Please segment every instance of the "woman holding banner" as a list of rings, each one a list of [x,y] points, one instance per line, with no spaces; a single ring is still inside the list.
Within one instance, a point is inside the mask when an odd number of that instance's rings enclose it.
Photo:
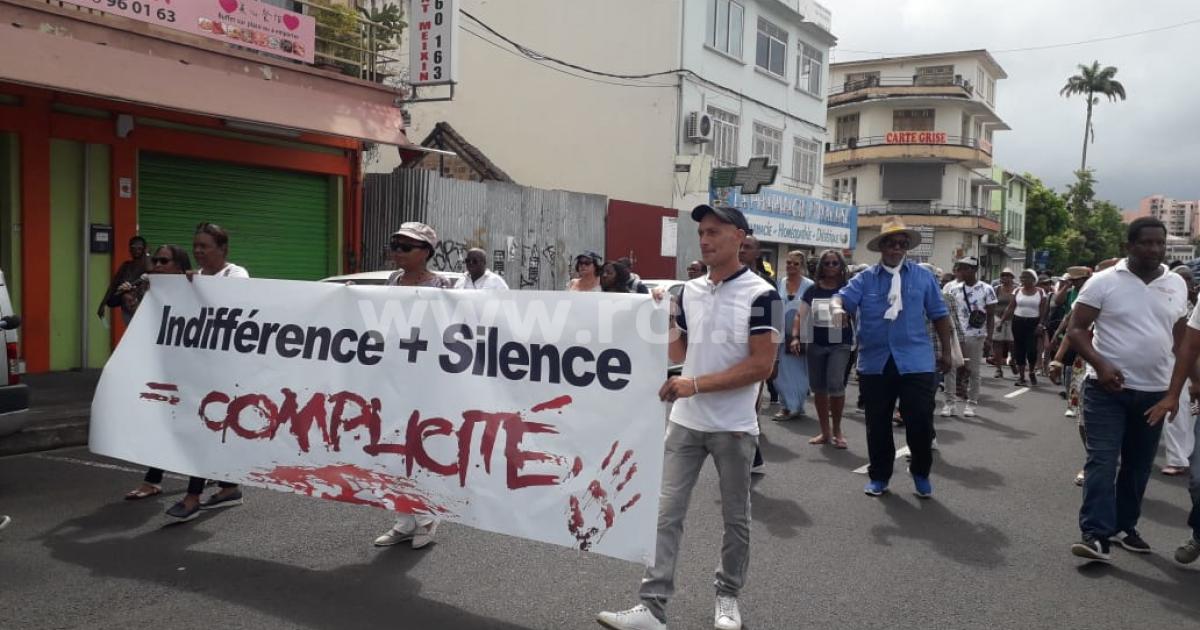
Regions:
[[[433,228],[420,222],[406,222],[392,235],[389,245],[392,260],[396,268],[387,281],[388,286],[424,287],[450,289],[450,281],[429,270],[427,266],[439,239]],[[392,528],[374,540],[374,545],[380,547],[392,546],[410,540],[413,549],[420,549],[432,543],[439,521],[426,514],[400,514]]]
[[[585,252],[575,257],[574,266],[577,277],[571,280],[567,287],[567,291],[598,292],[602,290],[600,280],[602,258],[599,254],[592,252]]]

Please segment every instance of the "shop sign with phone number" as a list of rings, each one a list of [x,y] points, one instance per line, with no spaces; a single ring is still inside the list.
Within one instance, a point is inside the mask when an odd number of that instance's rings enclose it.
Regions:
[[[71,4],[213,39],[232,44],[310,63],[314,62],[315,18],[252,0],[62,0]]]

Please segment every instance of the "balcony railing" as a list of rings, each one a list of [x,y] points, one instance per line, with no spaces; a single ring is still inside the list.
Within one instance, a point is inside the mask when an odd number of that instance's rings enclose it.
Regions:
[[[940,132],[928,132],[892,132],[896,134],[914,133],[919,134],[929,134],[934,137],[927,142],[918,142],[898,141],[894,138],[889,142],[889,135],[877,136],[854,137],[848,138],[840,142],[832,142],[826,143],[825,152],[831,152],[877,146],[928,145],[937,146],[958,146],[979,149],[991,155],[991,143],[982,139],[959,136],[945,135],[945,142],[932,141],[941,138]]]
[[[974,87],[969,80],[964,80],[961,75],[946,76],[914,75],[910,77],[893,77],[871,76],[855,81],[846,81],[840,86],[833,86],[828,93],[829,97],[875,87],[938,87],[957,86],[962,88],[969,94],[974,94]]]
[[[859,215],[914,214],[956,216],[972,216],[990,219],[999,222],[1000,214],[989,209],[972,206],[945,204],[935,201],[927,202],[891,202],[883,204],[858,206]]]
[[[312,16],[316,22],[316,37],[314,50],[315,66],[367,81],[382,83],[386,79],[397,75],[403,67],[397,54],[403,24],[398,10],[394,13],[386,9],[375,14],[379,21],[374,21],[350,2],[343,4],[328,0],[291,0],[291,8],[303,14]],[[45,4],[62,9],[75,10],[95,16],[121,18],[97,9],[54,0],[44,0]],[[232,48],[294,63],[302,62],[231,44],[226,44]]]

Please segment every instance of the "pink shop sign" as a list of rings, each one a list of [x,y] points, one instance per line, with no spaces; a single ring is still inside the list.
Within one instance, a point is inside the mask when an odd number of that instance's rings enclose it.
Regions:
[[[252,0],[62,0],[68,3],[168,28],[198,35],[235,45],[309,63],[313,63],[316,26],[314,18]]]

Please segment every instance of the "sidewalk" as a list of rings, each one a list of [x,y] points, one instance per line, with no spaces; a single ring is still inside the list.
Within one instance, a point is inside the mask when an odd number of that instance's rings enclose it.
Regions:
[[[101,370],[58,372],[25,376],[22,380],[29,386],[31,399],[30,410],[32,421],[23,431],[0,439],[0,456],[39,451],[86,444],[88,439],[88,426],[92,398]]]

